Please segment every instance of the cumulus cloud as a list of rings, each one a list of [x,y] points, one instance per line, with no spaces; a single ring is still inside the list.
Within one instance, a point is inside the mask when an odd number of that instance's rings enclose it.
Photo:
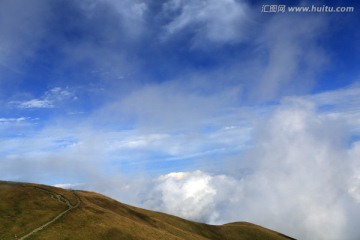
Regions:
[[[209,184],[210,177],[200,173],[201,172],[197,172],[192,175],[184,173],[172,173],[159,177],[160,184],[157,186],[162,195],[163,207],[167,212],[171,212],[183,217],[187,218],[200,220],[205,217],[209,217],[206,211],[214,208],[213,203],[213,198],[217,191]]]
[[[212,176],[201,171],[196,171],[192,172],[175,172],[160,176],[154,183],[154,189],[151,193],[152,196],[159,196],[155,201],[145,202],[146,206],[155,209],[167,212],[185,218],[203,222],[216,223],[226,209],[222,209],[222,205],[235,202],[241,197],[242,193],[241,183],[230,177],[223,175],[218,175]]]
[[[339,125],[333,120],[325,119],[315,113],[312,105],[306,102],[296,101],[287,103],[275,112],[264,128],[260,128],[261,133],[252,157],[258,161],[253,174],[248,180],[249,181],[245,191],[248,197],[243,204],[248,210],[243,214],[255,220],[259,214],[263,218],[256,221],[274,228],[280,221],[287,222],[280,227],[285,232],[293,232],[297,238],[312,239],[340,239],[345,233],[347,211],[343,208],[349,196],[343,196],[342,192],[347,191],[346,178],[349,160],[346,156],[347,150],[340,147],[344,140],[340,133],[344,129],[338,129]]]

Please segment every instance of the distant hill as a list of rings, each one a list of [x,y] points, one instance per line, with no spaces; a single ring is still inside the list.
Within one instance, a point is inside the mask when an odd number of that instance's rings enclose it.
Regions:
[[[194,240],[207,239],[230,240],[283,240],[292,238],[268,229],[250,223],[242,222],[231,223],[219,226],[209,225],[190,221],[166,214],[133,207],[119,202],[97,193],[82,191],[74,191],[42,185],[25,183],[6,182],[0,181],[0,240],[25,239],[33,240],[48,239],[54,240],[58,239],[65,240],[96,240],[117,239],[132,240],[137,239],[152,240],[162,240],[181,239]]]

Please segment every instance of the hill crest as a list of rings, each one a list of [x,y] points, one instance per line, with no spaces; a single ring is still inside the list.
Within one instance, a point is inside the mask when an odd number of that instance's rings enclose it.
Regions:
[[[88,240],[97,239],[142,239],[146,240],[157,239],[175,239],[204,240],[208,239],[249,240],[263,239],[272,240],[294,239],[287,236],[251,223],[243,222],[230,223],[219,226],[193,222],[174,216],[131,206],[97,193],[77,190],[68,190],[50,186],[27,183],[6,182],[0,181],[0,239],[14,239],[25,240],[48,239],[79,240],[84,239]]]

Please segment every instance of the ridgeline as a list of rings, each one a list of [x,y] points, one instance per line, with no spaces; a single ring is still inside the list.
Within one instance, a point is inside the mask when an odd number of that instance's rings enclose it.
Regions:
[[[211,239],[216,240],[280,240],[293,239],[282,234],[250,223],[242,222],[231,223],[219,226],[205,224],[190,221],[166,214],[142,209],[124,204],[97,193],[82,191],[67,190],[59,188],[37,184],[8,182],[0,181],[0,240],[43,240],[47,239],[58,240],[96,240],[100,239],[119,240],[170,240],[174,239],[201,240]]]

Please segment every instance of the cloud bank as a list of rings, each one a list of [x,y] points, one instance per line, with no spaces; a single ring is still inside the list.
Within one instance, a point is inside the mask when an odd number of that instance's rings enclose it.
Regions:
[[[178,172],[174,171],[152,176],[141,176],[136,180],[127,179],[114,173],[105,177],[97,171],[98,176],[87,173],[97,179],[83,184],[82,188],[95,189],[126,202],[193,220],[215,224],[220,224],[233,221],[251,221],[290,235],[298,239],[357,239],[360,233],[356,225],[359,220],[360,188],[360,165],[359,161],[360,147],[357,117],[360,112],[356,103],[358,87],[354,87],[320,94],[284,98],[279,104],[259,110],[252,109],[258,120],[252,127],[252,131],[246,133],[250,138],[240,151],[227,156],[222,155],[221,165],[210,159],[214,152],[205,156],[202,162],[197,155],[198,165],[191,168],[196,170]],[[170,135],[144,135],[136,139],[125,140],[115,147],[132,149],[136,152],[160,150],[160,152],[169,150],[176,143],[183,148],[170,154],[182,156],[191,148],[200,150],[202,145],[186,145],[183,139]],[[232,142],[233,146],[241,139],[230,136],[244,134],[244,128],[229,127],[225,129],[211,130],[201,141],[209,140],[213,135],[218,141],[213,145],[218,147],[220,142]],[[150,160],[157,167],[164,163],[158,153],[154,159]],[[136,161],[136,155],[131,155],[132,161]],[[209,163],[216,165],[212,169]],[[104,139],[110,139],[108,134]]]
[[[290,99],[281,104],[257,132],[256,143],[243,158],[233,159],[228,163],[233,170],[226,175],[216,175],[199,171],[191,172],[174,172],[159,177],[154,183],[154,190],[151,194],[152,203],[146,203],[145,206],[171,213],[185,218],[212,223],[222,223],[230,221],[249,220],[286,233],[292,233],[293,237],[300,239],[357,239],[360,233],[355,226],[359,219],[360,214],[359,210],[359,164],[358,159],[360,142],[356,141],[349,143],[350,135],[346,134],[345,125],[327,114],[318,113],[313,103],[300,99]],[[242,174],[239,168],[245,160],[251,167],[248,174]]]

